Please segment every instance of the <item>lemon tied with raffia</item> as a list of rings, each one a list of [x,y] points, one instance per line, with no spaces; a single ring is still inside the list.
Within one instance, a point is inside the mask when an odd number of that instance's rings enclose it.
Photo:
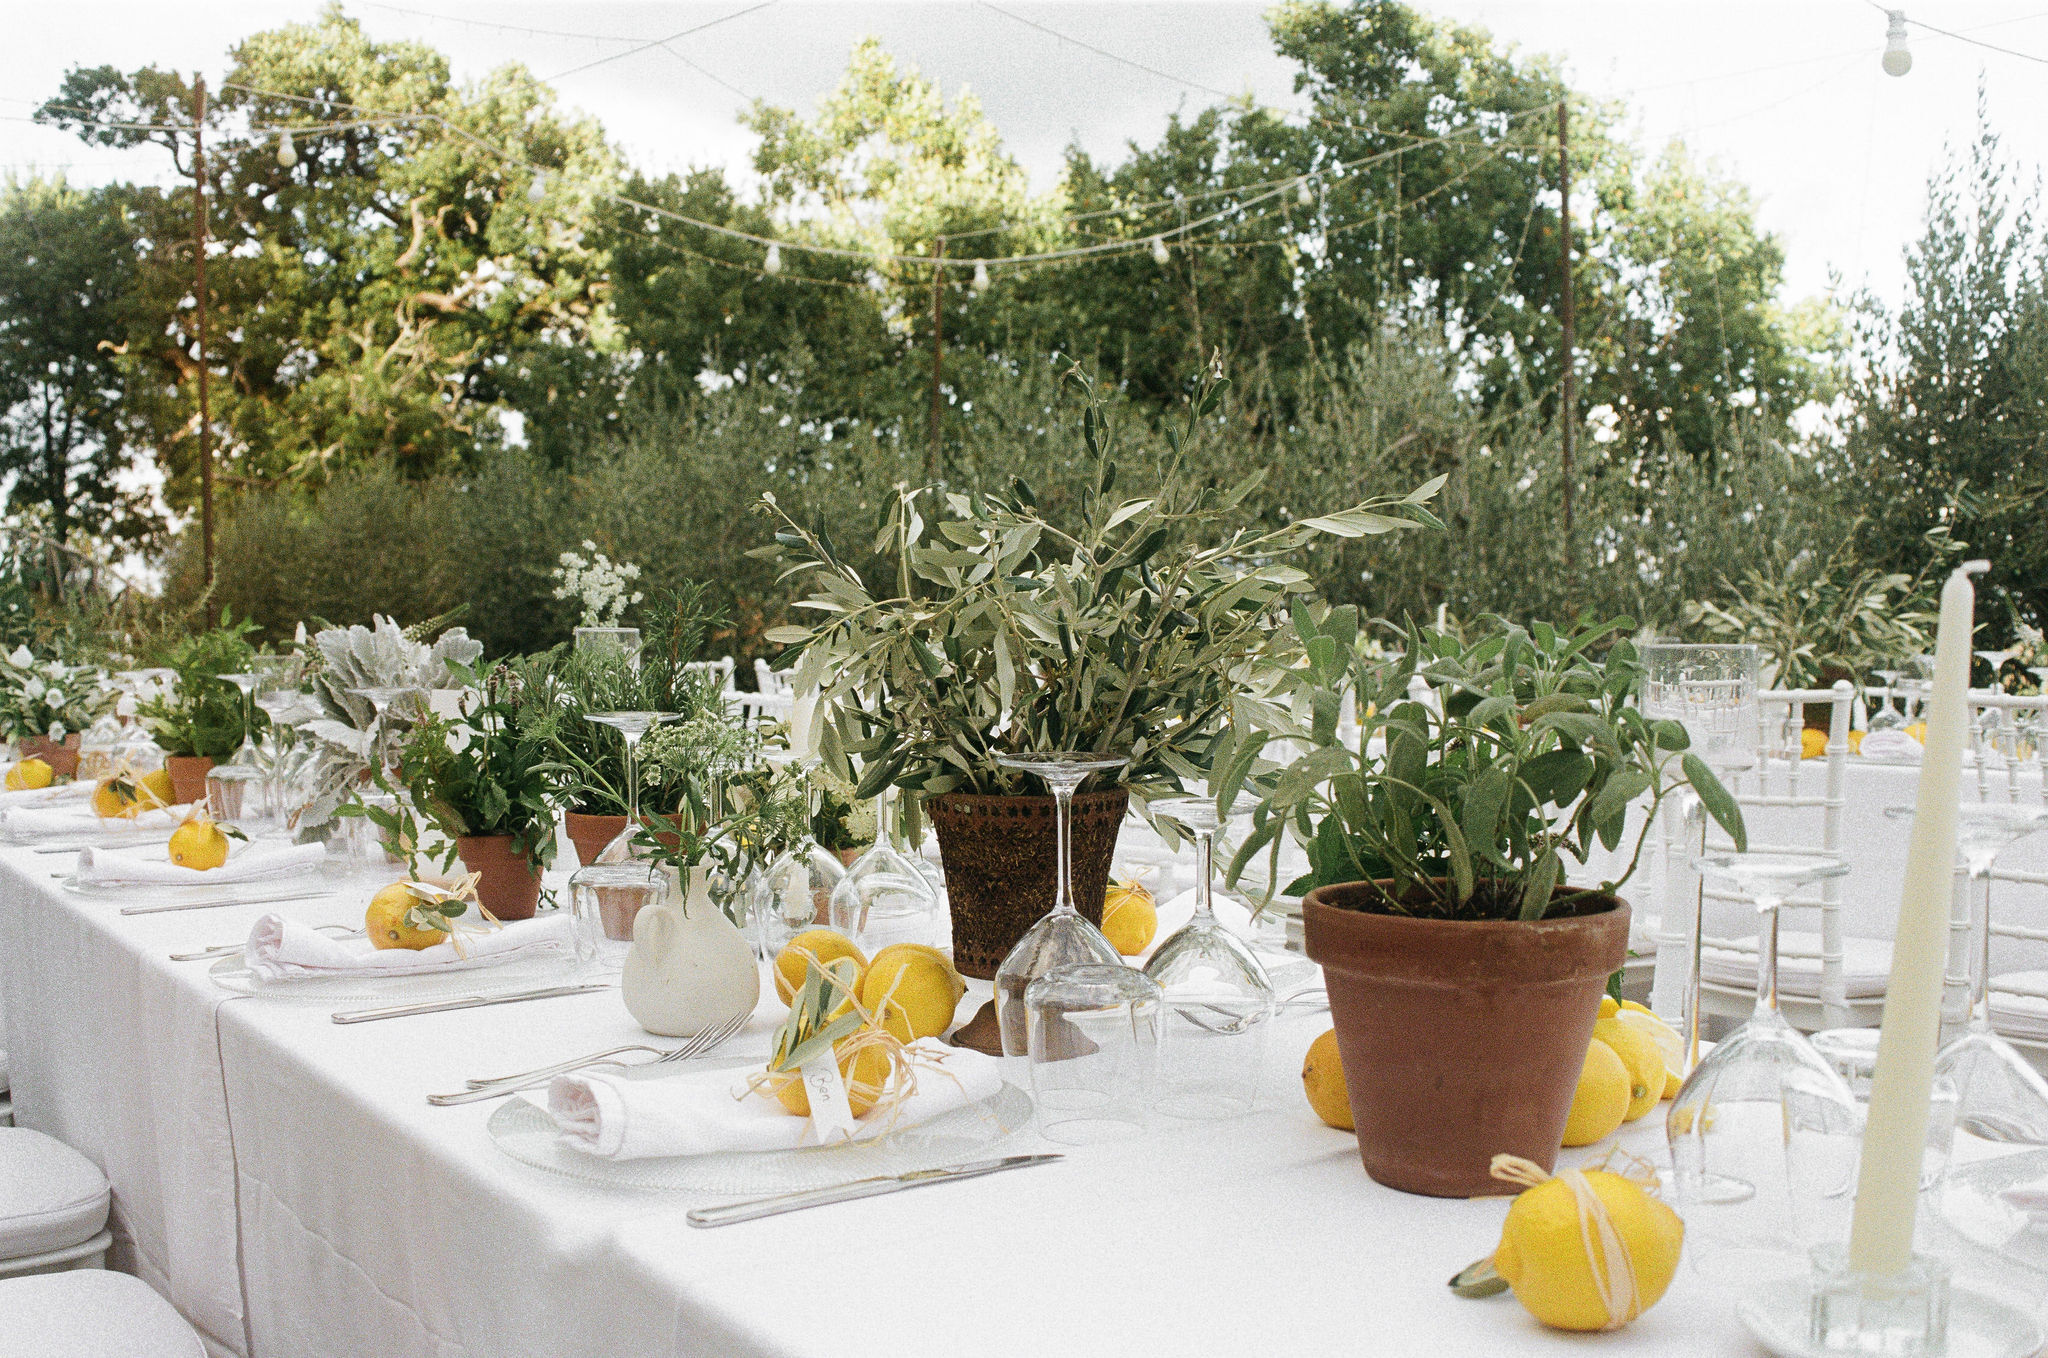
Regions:
[[[12,791],[38,790],[50,787],[54,777],[53,767],[41,758],[29,757],[17,762],[8,769],[4,779],[5,790]]]
[[[1649,1195],[1636,1176],[1602,1170],[1564,1170],[1553,1178],[1527,1160],[1501,1154],[1493,1159],[1493,1177],[1525,1187],[1510,1208],[1492,1264],[1526,1309],[1544,1324],[1573,1331],[1610,1331],[1627,1325],[1661,1299],[1678,1269],[1684,1225],[1673,1209]]]

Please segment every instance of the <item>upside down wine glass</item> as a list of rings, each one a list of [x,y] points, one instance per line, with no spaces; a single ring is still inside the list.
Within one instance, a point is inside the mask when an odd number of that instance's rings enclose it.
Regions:
[[[1071,867],[1071,803],[1074,792],[1091,774],[1119,769],[1129,761],[1124,757],[1077,751],[1055,751],[1042,754],[998,757],[1000,765],[1036,775],[1048,785],[1055,799],[1057,856],[1055,907],[1028,930],[1003,960],[994,981],[995,1001],[1005,1057],[1023,1057],[1029,1054],[1025,991],[1031,982],[1060,967],[1095,963],[1122,967],[1123,959],[1098,928],[1080,914],[1074,903]]]
[[[885,787],[875,800],[876,834],[872,845],[844,870],[843,876],[830,888],[829,905],[831,925],[869,951],[896,942],[934,944],[938,925],[939,897],[931,881],[910,857],[895,847],[891,790]]]
[[[601,863],[629,862],[639,856],[633,845],[634,835],[640,824],[637,749],[646,732],[664,721],[676,719],[677,714],[648,711],[622,711],[584,713],[586,720],[618,730],[624,743],[627,792],[627,822],[620,834],[599,853],[597,861]]]
[[[1845,1117],[1853,1116],[1854,1097],[1834,1067],[1786,1022],[1778,1008],[1777,949],[1779,910],[1796,889],[1848,873],[1848,864],[1827,855],[1729,852],[1702,855],[1693,865],[1702,875],[1751,899],[1759,915],[1758,963],[1754,1010],[1748,1021],[1721,1042],[1688,1076],[1667,1114],[1667,1130],[1678,1197],[1699,1240],[1694,1259],[1704,1271],[1716,1272],[1756,1254],[1781,1255],[1799,1248],[1794,1235],[1795,1213],[1785,1157],[1785,1087],[1788,1080],[1837,1104]]]

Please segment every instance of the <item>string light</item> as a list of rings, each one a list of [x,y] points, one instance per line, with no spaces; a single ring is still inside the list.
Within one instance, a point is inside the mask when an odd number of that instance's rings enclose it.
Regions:
[[[1908,46],[1905,16],[1903,10],[1887,10],[1888,20],[1885,49],[1882,59],[1882,68],[1890,76],[1903,77],[1911,70],[1913,58]]]
[[[1163,266],[1169,263],[1170,256],[1168,248],[1162,236],[1155,235],[1152,239],[1150,247],[1150,253],[1156,264]]]
[[[276,154],[277,164],[286,169],[290,169],[298,163],[298,157],[291,133],[287,130],[281,137]]]
[[[986,293],[991,284],[990,276],[986,261],[982,260],[977,260],[970,286],[973,293],[979,295]]]
[[[767,251],[763,266],[764,272],[770,275],[777,275],[781,273],[783,267],[779,244],[771,243]]]

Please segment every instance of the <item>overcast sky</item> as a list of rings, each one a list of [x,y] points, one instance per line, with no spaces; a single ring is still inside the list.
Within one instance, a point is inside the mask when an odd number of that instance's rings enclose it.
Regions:
[[[661,171],[714,162],[743,167],[751,144],[733,117],[753,96],[806,110],[836,81],[852,43],[870,33],[952,93],[970,86],[1039,187],[1050,185],[1068,143],[1114,159],[1127,141],[1152,142],[1170,113],[1215,101],[1204,88],[1250,92],[1261,101],[1290,107],[1292,68],[1272,55],[1258,4],[1224,3],[878,3],[779,0],[745,13],[757,0],[410,0],[404,6],[346,0],[375,37],[423,39],[449,54],[460,77],[517,59],[544,78],[629,52],[557,82],[561,98],[594,114],[639,167]],[[1885,16],[1865,0],[1421,0],[1427,12],[1488,27],[1500,39],[1557,57],[1579,88],[1624,101],[1635,139],[1654,150],[1676,135],[1756,192],[1762,222],[1786,243],[1791,298],[1825,290],[1831,270],[1890,295],[1899,286],[1901,248],[1919,232],[1928,173],[1974,134],[1979,81],[2010,153],[2031,173],[2048,152],[2048,65],[1912,29],[1913,71],[1900,80],[1880,72]],[[114,153],[20,121],[72,65],[161,66],[220,75],[230,43],[257,28],[313,16],[318,3],[73,0],[11,7],[0,130],[0,166],[62,168],[76,181],[163,177],[161,152]],[[1907,15],[2048,60],[2048,4],[2036,0],[1924,0]],[[632,53],[633,45],[732,14],[738,16],[660,48]]]

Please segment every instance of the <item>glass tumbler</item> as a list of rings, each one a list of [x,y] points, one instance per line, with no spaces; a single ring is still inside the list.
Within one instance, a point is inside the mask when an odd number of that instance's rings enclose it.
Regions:
[[[1089,963],[1056,968],[1030,982],[1024,993],[1030,1073],[1039,1133],[1049,1140],[1071,1144],[1087,1144],[1135,1135],[1144,1129],[1156,1084],[1163,995],[1158,984],[1138,970],[1119,965]]]
[[[620,970],[632,945],[635,920],[644,908],[662,903],[668,891],[667,876],[652,864],[635,861],[587,866],[578,870],[570,879],[570,897],[576,955],[579,963],[613,972]]]

